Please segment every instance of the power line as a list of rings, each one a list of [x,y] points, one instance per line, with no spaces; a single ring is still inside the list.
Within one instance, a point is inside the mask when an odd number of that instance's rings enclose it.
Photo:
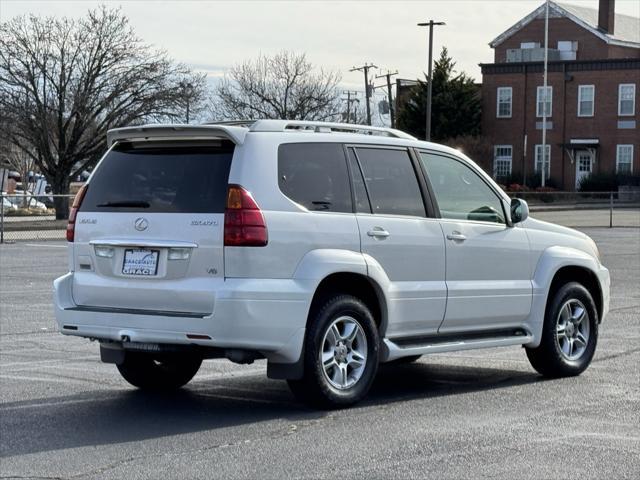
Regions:
[[[358,71],[364,71],[365,93],[366,104],[367,124],[371,127],[371,119],[370,104],[369,100],[371,95],[371,89],[368,82],[368,73],[369,69],[374,68],[379,68],[373,64],[369,64],[365,63],[362,67],[353,67],[349,72]]]

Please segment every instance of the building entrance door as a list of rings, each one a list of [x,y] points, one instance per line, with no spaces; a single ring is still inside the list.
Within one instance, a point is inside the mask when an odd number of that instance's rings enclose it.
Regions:
[[[576,159],[576,178],[575,187],[577,191],[583,178],[588,176],[592,173],[593,165],[593,156],[591,152],[584,150],[577,152]]]

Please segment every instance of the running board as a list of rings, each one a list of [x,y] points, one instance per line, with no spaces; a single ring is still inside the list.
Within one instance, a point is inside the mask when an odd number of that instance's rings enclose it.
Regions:
[[[382,362],[388,362],[402,357],[473,349],[520,345],[528,343],[533,340],[533,336],[522,329],[496,331],[462,334],[452,334],[436,335],[425,337],[412,337],[383,340]]]

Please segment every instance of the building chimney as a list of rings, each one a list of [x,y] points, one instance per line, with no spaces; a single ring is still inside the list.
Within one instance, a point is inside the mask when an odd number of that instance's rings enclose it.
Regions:
[[[612,35],[614,34],[615,12],[615,0],[599,0],[598,29],[604,32]]]

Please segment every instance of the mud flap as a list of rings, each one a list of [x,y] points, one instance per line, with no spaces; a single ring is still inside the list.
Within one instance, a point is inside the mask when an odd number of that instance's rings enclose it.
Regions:
[[[100,353],[101,361],[105,363],[118,364],[122,364],[125,359],[125,350],[120,346],[106,346],[102,343],[100,346]]]

